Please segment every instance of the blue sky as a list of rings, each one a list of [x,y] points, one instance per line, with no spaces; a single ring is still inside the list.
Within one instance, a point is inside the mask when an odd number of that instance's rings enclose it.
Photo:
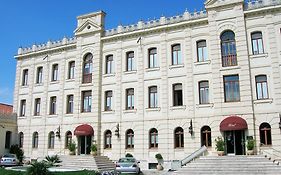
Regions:
[[[63,38],[64,36],[71,37],[76,27],[76,16],[101,10],[106,11],[106,21],[105,25],[106,29],[115,28],[119,24],[127,25],[135,23],[141,19],[146,20],[157,18],[163,15],[166,16],[172,16],[183,13],[186,9],[190,12],[203,9],[205,0],[9,0],[0,2],[0,14],[1,18],[0,29],[0,103],[4,103],[13,104],[13,94],[15,77],[16,61],[13,57],[17,52],[18,47],[22,46],[25,47],[30,46],[35,43],[38,44],[47,42],[49,40],[57,40]]]

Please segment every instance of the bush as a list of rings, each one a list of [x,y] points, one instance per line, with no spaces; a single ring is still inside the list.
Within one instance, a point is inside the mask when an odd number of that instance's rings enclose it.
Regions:
[[[251,139],[247,141],[247,149],[249,150],[253,150],[255,145],[255,140]]]
[[[216,145],[216,150],[219,151],[224,151],[225,144],[224,140],[220,137],[217,137],[217,139],[215,139]]]
[[[45,161],[48,167],[50,167],[57,166],[57,164],[62,162],[59,157],[58,155],[54,155],[52,156],[46,156],[44,161]]]
[[[39,162],[35,161],[35,162],[31,164],[31,165],[27,170],[27,175],[48,175],[50,174],[47,168],[48,168],[48,165],[43,161]]]
[[[129,153],[128,153],[124,156],[127,157],[133,157],[133,155]]]
[[[161,154],[159,153],[155,155],[155,158],[158,160],[163,160],[163,158]]]
[[[19,147],[20,146],[16,144],[11,146],[9,151],[11,154],[15,154],[20,163],[22,163],[24,157],[24,153],[23,150]]]
[[[92,152],[97,152],[97,145],[96,144],[92,144],[91,149]]]
[[[68,147],[69,151],[73,152],[74,151],[76,150],[76,143],[74,142],[70,142],[72,143],[69,143]]]

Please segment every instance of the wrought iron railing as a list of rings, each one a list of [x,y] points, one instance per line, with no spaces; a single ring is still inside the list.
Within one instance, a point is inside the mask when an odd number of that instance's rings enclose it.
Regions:
[[[260,154],[264,155],[268,158],[274,162],[276,162],[279,166],[281,162],[281,151],[271,147],[265,146],[263,145],[265,144],[260,143],[260,147],[259,150]]]

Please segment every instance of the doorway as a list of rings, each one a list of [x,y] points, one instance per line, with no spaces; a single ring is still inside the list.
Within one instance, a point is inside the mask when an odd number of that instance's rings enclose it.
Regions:
[[[227,155],[245,155],[245,139],[244,130],[233,130],[231,131],[225,131],[225,138],[226,144],[225,142],[226,150]]]
[[[92,137],[90,136],[79,136],[78,140],[79,154],[81,155],[85,155],[90,154],[91,150],[91,141]]]

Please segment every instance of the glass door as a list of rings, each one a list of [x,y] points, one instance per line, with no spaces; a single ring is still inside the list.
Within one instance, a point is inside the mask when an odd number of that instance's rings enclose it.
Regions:
[[[227,155],[235,155],[235,132],[233,131],[226,131],[225,134],[226,147],[226,151]]]

